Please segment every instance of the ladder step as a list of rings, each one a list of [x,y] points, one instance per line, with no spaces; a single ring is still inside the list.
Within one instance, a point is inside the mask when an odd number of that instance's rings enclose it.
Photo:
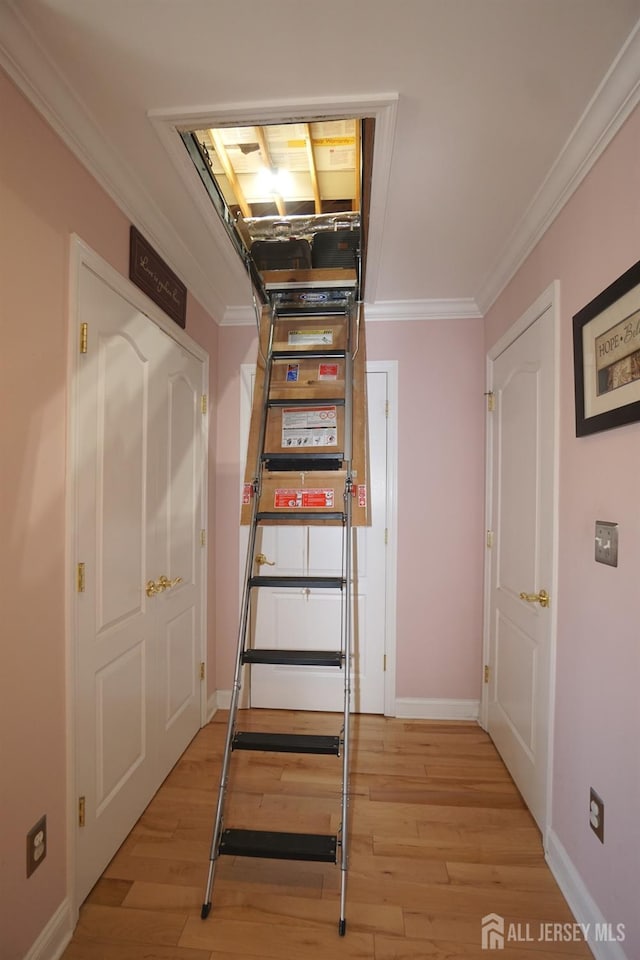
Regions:
[[[256,664],[289,665],[309,666],[342,667],[343,657],[341,651],[307,650],[291,650],[258,648],[244,650],[242,657],[243,663]]]
[[[291,521],[303,524],[308,521],[330,520],[345,523],[345,514],[342,512],[330,512],[319,508],[315,510],[271,511],[263,511],[256,514],[256,518],[257,522],[276,522]]]
[[[233,749],[239,750],[290,753],[333,755],[338,756],[340,752],[340,736],[305,734],[289,734],[265,732],[247,732],[236,732],[232,743]]]
[[[272,407],[311,407],[315,409],[319,407],[330,406],[345,406],[345,397],[335,398],[329,398],[323,397],[320,399],[313,399],[296,397],[292,399],[267,399],[267,406]]]
[[[219,850],[219,854],[226,855],[304,861],[337,862],[337,837],[329,835],[291,833],[234,829],[225,829],[222,834]]]
[[[297,455],[270,453],[263,453],[261,459],[267,470],[275,472],[310,472],[328,470],[342,470],[344,458],[344,453],[320,454],[310,454],[304,452]]]
[[[345,359],[347,355],[346,350],[341,350],[329,348],[317,348],[310,350],[273,350],[271,356],[273,360],[293,360],[302,358],[307,359]]]
[[[281,576],[274,575],[270,576],[254,576],[249,579],[249,587],[291,587],[328,589],[337,588],[341,589],[345,585],[345,581],[342,577],[336,576]]]

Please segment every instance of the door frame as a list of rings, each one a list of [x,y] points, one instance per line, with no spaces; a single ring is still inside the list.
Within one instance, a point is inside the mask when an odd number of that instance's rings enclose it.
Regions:
[[[486,388],[488,395],[494,391],[493,362],[550,308],[552,316],[554,369],[553,384],[553,446],[552,570],[549,591],[552,599],[549,609],[550,620],[549,685],[547,728],[548,732],[545,807],[542,833],[545,852],[547,851],[549,833],[551,828],[556,672],[558,571],[559,487],[560,394],[560,283],[555,279],[526,311],[520,316],[488,351],[486,359]],[[485,514],[486,530],[496,532],[493,525],[492,508],[494,478],[493,473],[493,415],[487,407],[486,416]],[[491,553],[487,542],[485,546],[484,581],[483,664],[489,664],[491,617],[490,603],[491,589]],[[488,683],[482,683],[480,724],[486,731],[488,727]]]
[[[209,393],[209,354],[183,330],[166,316],[139,288],[116,270],[75,233],[70,236],[67,365],[67,462],[65,486],[65,634],[66,660],[66,728],[67,844],[67,895],[73,927],[77,921],[81,904],[76,899],[77,764],[76,723],[77,645],[76,538],[75,520],[78,490],[78,456],[77,427],[79,398],[77,373],[80,355],[78,345],[79,280],[83,268],[88,268],[115,291],[122,296],[184,349],[202,363],[202,394]],[[200,551],[201,574],[200,601],[202,611],[200,645],[200,658],[205,664],[205,677],[207,658],[207,550]],[[200,508],[202,529],[207,529],[208,485],[208,418],[202,418],[202,495]],[[206,699],[206,680],[201,680],[200,726],[207,722]]]
[[[386,525],[385,588],[385,632],[384,651],[386,660],[383,716],[396,717],[396,636],[397,580],[397,519],[398,427],[398,360],[366,360],[366,373],[384,372],[387,376],[387,418]],[[256,368],[256,364],[242,363],[240,370],[240,439],[242,455],[239,477],[239,496],[242,497],[245,461],[251,412],[251,378]],[[240,547],[239,554],[239,604],[241,603],[246,556],[246,534],[243,540],[243,531],[246,527],[239,526]],[[227,702],[224,694],[217,702]]]

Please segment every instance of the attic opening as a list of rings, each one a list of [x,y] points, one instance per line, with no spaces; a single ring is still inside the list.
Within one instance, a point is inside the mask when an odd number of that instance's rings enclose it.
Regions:
[[[293,277],[311,280],[325,276],[321,271],[347,271],[355,277],[358,299],[364,283],[369,214],[375,119],[350,117],[247,125],[203,126],[181,131],[181,137],[200,178],[239,256],[244,262],[262,299],[266,300],[265,285],[286,271]]]

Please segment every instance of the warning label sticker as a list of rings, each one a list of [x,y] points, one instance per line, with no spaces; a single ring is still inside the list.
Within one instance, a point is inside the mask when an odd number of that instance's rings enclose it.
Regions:
[[[335,406],[323,407],[284,408],[282,412],[282,431],[281,444],[282,448],[303,447],[324,447],[337,445],[337,423]]]
[[[338,363],[320,363],[318,371],[318,380],[321,381],[337,380],[338,376]]]
[[[299,375],[299,364],[288,364],[286,374],[286,382],[297,382]]]
[[[334,504],[334,491],[331,489],[291,489],[281,488],[275,490],[274,505],[277,508],[286,508],[290,509],[307,508],[333,508]]]
[[[333,331],[330,329],[326,330],[293,330],[288,333],[288,345],[327,345],[331,346],[333,343]]]

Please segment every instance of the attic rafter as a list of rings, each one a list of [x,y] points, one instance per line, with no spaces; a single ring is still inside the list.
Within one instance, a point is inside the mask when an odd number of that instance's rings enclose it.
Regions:
[[[217,154],[232,189],[234,193],[243,217],[247,218],[252,216],[251,208],[247,201],[228,153],[225,145],[218,130],[210,129],[209,132]]]
[[[322,214],[322,202],[319,189],[317,173],[311,133],[310,124],[305,122],[304,127],[304,133],[310,176],[313,190],[315,207],[315,214]]]
[[[273,169],[273,164],[271,158],[269,149],[263,127],[257,126],[256,131],[258,141],[265,164],[269,169]],[[281,195],[274,191],[274,201],[279,215],[283,217],[286,216],[286,205]]]

